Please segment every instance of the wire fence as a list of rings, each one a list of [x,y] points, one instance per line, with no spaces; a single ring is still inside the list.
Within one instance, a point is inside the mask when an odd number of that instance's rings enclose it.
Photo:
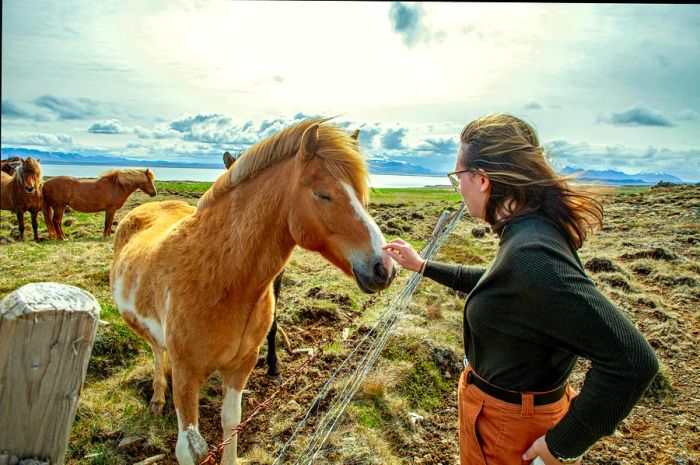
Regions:
[[[320,415],[321,405],[325,406],[325,412],[318,422],[305,447],[293,463],[294,465],[311,464],[319,455],[328,439],[336,427],[346,408],[375,363],[386,343],[392,330],[410,303],[413,294],[422,277],[419,273],[414,273],[403,290],[395,298],[377,320],[374,325],[360,340],[349,354],[330,376],[311,403],[305,415],[278,454],[272,465],[281,464],[295,438],[299,437],[307,422],[315,415]],[[225,447],[237,435],[258,415],[272,406],[272,401],[291,386],[302,375],[306,372],[311,364],[325,348],[341,334],[336,333],[324,339],[317,345],[312,355],[294,371],[282,385],[255,408],[248,417],[235,428],[227,439],[216,446],[212,447],[207,455],[199,461],[199,465],[215,465],[219,456]],[[464,202],[449,220],[452,210],[444,210],[439,218],[428,243],[421,254],[426,261],[435,255],[444,241],[454,228],[464,212]],[[350,324],[375,302],[376,295],[365,302],[361,310],[351,316]],[[349,373],[341,380],[340,373]]]
[[[372,329],[364,336],[341,364],[331,375],[321,389],[292,435],[282,448],[272,465],[281,464],[290,446],[312,414],[318,414],[321,403],[332,392],[334,396],[304,448],[293,463],[295,465],[311,464],[317,457],[337,425],[345,410],[378,358],[398,320],[410,303],[413,294],[422,276],[415,272],[406,286],[396,297],[377,321]],[[422,255],[425,260],[433,258],[464,212],[464,202],[449,223],[450,210],[443,211],[434,230],[431,238]],[[347,366],[354,366],[354,370],[341,381],[337,381],[335,388],[331,389],[339,374]]]

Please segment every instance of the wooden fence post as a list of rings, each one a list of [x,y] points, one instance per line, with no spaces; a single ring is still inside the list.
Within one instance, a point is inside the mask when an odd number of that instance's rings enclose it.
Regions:
[[[63,463],[76,410],[99,320],[100,306],[92,295],[76,287],[54,283],[33,283],[20,287],[0,301],[0,454],[6,451],[19,459],[32,458],[49,461],[51,465],[59,465]]]

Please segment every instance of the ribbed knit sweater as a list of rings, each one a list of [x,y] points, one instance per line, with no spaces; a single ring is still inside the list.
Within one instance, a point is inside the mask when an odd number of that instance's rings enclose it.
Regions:
[[[479,375],[496,386],[513,391],[547,391],[562,386],[568,378],[579,356],[592,361],[579,395],[574,398],[567,414],[545,434],[548,447],[556,456],[569,457],[581,455],[602,436],[611,434],[641,397],[659,369],[653,349],[639,332],[596,287],[586,273],[575,249],[554,223],[542,216],[530,215],[514,219],[502,231],[497,255],[488,269],[444,264],[428,261],[423,274],[439,283],[468,294],[464,312],[464,336],[465,352],[470,364]]]

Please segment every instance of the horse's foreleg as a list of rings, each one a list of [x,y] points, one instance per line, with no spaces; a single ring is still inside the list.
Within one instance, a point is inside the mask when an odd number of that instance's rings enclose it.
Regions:
[[[154,364],[153,393],[150,403],[150,410],[154,413],[161,415],[165,404],[165,395],[167,388],[167,381],[165,375],[165,349],[154,344],[151,344],[154,356]]]
[[[103,235],[105,237],[109,237],[111,233],[111,230],[112,224],[116,211],[115,209],[107,209],[105,212],[105,221]]]
[[[24,233],[25,229],[24,222],[24,210],[21,210],[16,212],[19,230],[19,240],[22,241],[24,240]]]
[[[241,418],[241,409],[242,391],[257,361],[258,351],[256,350],[243,361],[241,365],[234,370],[223,373],[224,383],[225,389],[221,415],[223,434],[223,439],[227,440],[235,428],[240,424]],[[224,449],[221,465],[237,465],[237,434]]]
[[[276,314],[276,307],[275,309],[275,314],[272,326],[267,336],[267,340],[268,346],[266,360],[268,368],[267,371],[267,376],[278,381],[281,381],[281,374],[278,366],[278,362],[276,352],[276,335],[277,331]]]
[[[31,217],[34,240],[38,242],[39,241],[38,228],[38,211],[36,210],[31,210],[30,213]]]
[[[276,353],[276,335],[277,331],[276,314],[277,301],[278,301],[281,288],[282,277],[285,271],[282,271],[275,279],[273,284],[274,298],[274,306],[275,304],[273,322],[270,330],[267,336],[268,348],[266,360],[268,368],[267,376],[279,382],[282,380],[281,373],[278,365],[278,361]]]
[[[198,433],[198,424],[199,390],[203,381],[202,377],[190,370],[181,364],[173,363],[173,399],[178,420],[178,437],[176,445],[176,457],[180,465],[193,465],[198,464],[202,457],[193,457],[189,445],[187,438],[187,430],[191,425]]]

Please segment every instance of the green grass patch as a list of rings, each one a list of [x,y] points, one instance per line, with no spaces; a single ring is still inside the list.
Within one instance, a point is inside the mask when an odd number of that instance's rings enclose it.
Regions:
[[[120,322],[114,322],[107,325],[100,326],[97,332],[88,368],[88,376],[94,378],[104,378],[113,374],[122,367],[127,366],[134,360],[141,350],[147,350],[148,344],[129,327],[125,324]]]
[[[421,361],[416,364],[414,368],[407,376],[404,381],[400,383],[397,389],[410,403],[412,407],[421,409],[430,412],[442,407],[444,404],[444,397],[450,393],[453,389],[453,385],[441,376],[438,369],[432,362],[426,361]]]
[[[157,190],[165,190],[173,192],[186,193],[196,193],[200,194],[206,192],[211,187],[212,183],[210,182],[174,182],[156,181],[155,184]]]
[[[382,350],[381,355],[384,358],[391,361],[411,361],[419,358],[421,346],[420,342],[405,336],[395,336],[390,339]]]
[[[354,407],[357,422],[361,425],[371,429],[381,429],[384,424],[383,417],[383,412],[373,403],[368,403],[364,402],[359,404],[354,405]]]
[[[388,203],[392,204],[403,203],[413,203],[415,202],[422,203],[432,202],[445,203],[447,207],[450,204],[456,204],[457,208],[462,200],[460,194],[451,189],[414,189],[392,188],[371,188],[370,201],[373,203]]]

